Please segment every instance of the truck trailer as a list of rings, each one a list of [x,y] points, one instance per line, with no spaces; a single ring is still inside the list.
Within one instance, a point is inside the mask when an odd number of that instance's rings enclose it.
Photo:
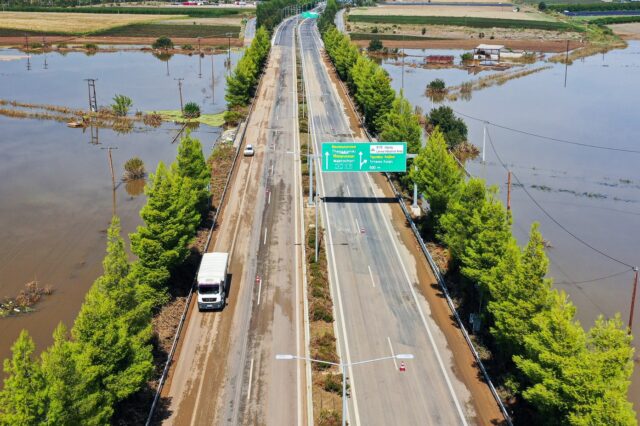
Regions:
[[[205,253],[202,258],[199,270],[197,276],[197,298],[199,311],[223,308],[225,304],[226,292],[226,282],[229,253],[214,252],[212,253]]]

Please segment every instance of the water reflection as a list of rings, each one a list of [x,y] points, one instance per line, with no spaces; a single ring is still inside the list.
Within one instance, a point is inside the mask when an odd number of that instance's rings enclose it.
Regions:
[[[140,178],[138,179],[129,180],[125,182],[125,189],[128,195],[132,197],[137,197],[143,193],[146,182],[145,183],[145,178]]]

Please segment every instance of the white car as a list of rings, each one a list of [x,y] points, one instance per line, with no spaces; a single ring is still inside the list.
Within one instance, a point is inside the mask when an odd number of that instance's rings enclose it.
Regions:
[[[251,144],[247,144],[244,150],[244,156],[253,156],[254,154],[254,149],[252,145]]]

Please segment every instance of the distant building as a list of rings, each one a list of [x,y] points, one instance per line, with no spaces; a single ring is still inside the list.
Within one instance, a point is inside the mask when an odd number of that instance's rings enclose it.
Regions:
[[[502,49],[504,49],[504,45],[497,45],[481,44],[474,48],[473,54],[475,60],[484,61],[500,61],[500,57]]]

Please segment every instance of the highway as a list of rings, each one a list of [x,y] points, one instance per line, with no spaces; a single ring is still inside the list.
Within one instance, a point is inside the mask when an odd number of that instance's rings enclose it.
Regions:
[[[412,353],[416,359],[407,362],[407,372],[400,372],[394,360],[349,367],[347,373],[351,388],[348,406],[348,420],[350,425],[463,425],[476,423],[473,401],[467,386],[453,373],[453,355],[442,332],[432,318],[430,308],[420,291],[415,257],[403,243],[393,222],[391,206],[395,199],[387,198],[369,175],[356,173],[318,173],[318,192],[321,198],[330,197],[319,206],[326,231],[330,278],[337,322],[339,353],[343,362],[349,363],[401,353]],[[343,105],[322,59],[322,43],[313,20],[304,20],[299,30],[307,98],[315,151],[320,153],[320,143],[326,141],[353,141],[354,137]],[[320,165],[316,159],[316,171]]]
[[[194,305],[182,339],[177,360],[169,380],[169,390],[164,396],[167,406],[165,423],[182,425],[243,424],[293,425],[306,423],[306,371],[304,362],[279,362],[274,359],[276,351],[305,356],[305,346],[302,275],[302,197],[299,179],[300,174],[298,121],[294,43],[295,20],[284,23],[276,32],[262,87],[257,95],[257,102],[247,129],[245,143],[254,144],[255,156],[242,158],[232,179],[231,194],[211,251],[227,251],[231,253],[231,287],[227,307],[221,312],[199,313]]]

